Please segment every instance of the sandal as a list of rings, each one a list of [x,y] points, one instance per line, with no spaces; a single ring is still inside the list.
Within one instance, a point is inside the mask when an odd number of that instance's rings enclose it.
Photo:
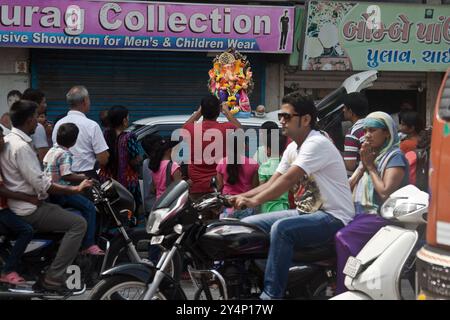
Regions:
[[[105,252],[97,245],[93,245],[88,248],[84,250],[81,252],[82,254],[97,255],[105,255]]]
[[[2,276],[0,278],[0,282],[8,283],[13,285],[17,285],[22,284],[26,282],[24,278],[20,276],[17,272],[11,272],[7,274],[2,274]]]

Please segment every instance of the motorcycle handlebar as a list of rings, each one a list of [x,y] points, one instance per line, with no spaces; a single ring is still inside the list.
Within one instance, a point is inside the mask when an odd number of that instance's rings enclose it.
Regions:
[[[204,198],[194,203],[193,205],[197,210],[202,211],[211,208],[219,206],[217,205],[222,205],[228,208],[233,207],[233,206],[229,201],[227,196],[224,196],[218,193],[213,193],[208,195]]]
[[[234,207],[234,206],[229,200],[229,196],[222,196],[223,198],[223,205],[228,208]],[[245,205],[240,208],[242,210],[243,210],[247,209],[247,205],[246,207]]]
[[[229,200],[229,197],[220,195],[218,195],[218,197],[221,201],[224,206],[228,208],[234,207],[233,206]]]
[[[93,178],[89,178],[89,180],[93,182],[93,188],[97,188],[99,190],[101,189],[101,185],[100,181],[97,181],[99,180]]]
[[[91,180],[93,183],[91,189],[94,199],[94,201],[95,203],[99,201],[103,198],[103,193],[101,187],[101,183],[97,180],[92,178],[88,179]]]
[[[218,205],[222,205],[227,208],[231,208],[235,206],[229,200],[230,196],[224,195],[222,195],[218,193],[214,193],[209,195],[214,197],[209,197],[205,199],[199,201],[194,204],[195,208],[201,211],[210,208],[214,207]],[[247,209],[247,206],[243,206],[242,205],[241,210],[243,210]]]

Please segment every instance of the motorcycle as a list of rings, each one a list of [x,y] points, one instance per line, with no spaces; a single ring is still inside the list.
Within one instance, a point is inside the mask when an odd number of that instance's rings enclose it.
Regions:
[[[414,278],[416,253],[422,245],[419,240],[424,238],[429,195],[412,185],[408,185],[391,194],[387,201],[381,206],[380,215],[394,224],[382,228],[373,236],[356,257],[349,258],[344,269],[345,279],[345,285],[350,290],[332,298],[334,300],[398,300],[402,299],[400,287],[401,279],[409,278],[414,288]]]
[[[186,298],[179,285],[179,276],[175,280],[167,274],[166,267],[174,265],[173,260],[180,262],[180,251],[185,260],[192,261],[190,275],[197,289],[196,298],[204,297],[212,299],[208,284],[213,278],[218,284],[221,298],[230,299],[255,296],[262,286],[265,263],[268,251],[269,238],[267,234],[258,228],[232,219],[210,222],[205,221],[209,211],[220,209],[227,201],[217,193],[194,203],[189,198],[186,187],[181,183],[166,191],[150,215],[147,228],[153,243],[168,249],[153,268],[138,263],[111,269],[102,274],[103,279],[95,286],[90,299],[116,298],[123,299],[123,295],[117,293],[119,289],[135,284],[135,297],[141,298],[145,290],[145,300],[154,296],[157,291],[160,296],[174,298]],[[296,253],[295,265],[290,268],[288,289],[286,293],[287,297],[308,297],[333,296],[335,271],[333,256],[335,254],[334,245],[330,243],[327,247],[313,249]],[[377,71],[373,70],[355,74],[346,79],[341,86],[329,94],[317,103],[319,128],[330,133],[334,141],[338,141],[342,132],[340,122],[343,108],[342,99],[347,93],[358,92],[371,86],[377,78]],[[173,276],[178,275],[177,271],[172,273]],[[224,261],[217,264],[213,261]]]
[[[63,233],[41,233],[35,234],[33,240],[29,243],[21,260],[19,273],[23,275],[27,281],[25,284],[14,286],[0,282],[0,299],[29,298],[66,298],[72,295],[79,295],[84,293],[87,287],[92,287],[99,279],[99,275],[104,271],[122,263],[129,262],[152,263],[147,259],[150,243],[148,236],[144,229],[135,229],[134,213],[136,208],[134,198],[130,192],[118,182],[111,179],[102,184],[95,183],[90,196],[97,209],[97,238],[100,245],[105,251],[105,256],[95,256],[78,254],[73,264],[80,269],[80,285],[69,293],[63,294],[56,292],[48,292],[39,286],[38,280],[46,271],[55,257]],[[15,241],[8,231],[0,226],[0,270]],[[69,212],[74,210],[68,208]]]
[[[174,255],[179,254],[189,261],[188,271],[196,289],[195,299],[250,299],[258,297],[263,287],[265,260],[268,255],[270,238],[268,234],[256,226],[234,219],[227,219],[211,221],[204,221],[203,217],[206,212],[217,210],[230,205],[226,198],[216,191],[194,202],[190,200],[188,184],[183,180],[171,185],[156,203],[147,223],[147,229],[152,244],[161,244],[167,248],[155,266],[139,263],[126,264],[112,268],[102,274],[102,279],[92,290],[89,299],[95,300],[136,299],[150,300],[155,299],[166,299],[185,300],[186,296],[178,280],[173,279],[165,270]],[[294,253],[294,265],[290,267],[286,295],[288,299],[301,298],[310,299],[331,297],[335,274],[334,246],[332,242],[328,246],[298,251]]]

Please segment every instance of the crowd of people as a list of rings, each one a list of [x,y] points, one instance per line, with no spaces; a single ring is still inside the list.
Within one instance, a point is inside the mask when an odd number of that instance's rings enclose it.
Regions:
[[[343,101],[343,117],[353,124],[345,136],[344,153],[339,152],[330,137],[317,127],[317,109],[312,101],[304,97],[287,96],[283,98],[278,116],[281,128],[271,120],[261,126],[262,138],[255,155],[248,155],[237,134],[243,126],[216,97],[211,95],[203,98],[198,109],[183,126],[183,139],[189,146],[189,162],[185,164],[173,161],[173,150],[180,142],[155,134],[147,135],[140,142],[133,133],[126,130],[129,124],[129,110],[123,106],[114,106],[100,114],[101,125],[87,117],[90,110],[89,92],[82,86],[74,86],[66,95],[69,112],[52,125],[46,118],[46,94],[36,89],[28,89],[22,94],[15,90],[8,94],[9,112],[0,118],[0,197],[0,222],[16,234],[17,240],[2,272],[0,281],[17,285],[25,280],[18,272],[20,258],[35,231],[65,231],[64,236],[53,263],[42,280],[43,287],[49,289],[64,288],[64,273],[81,248],[82,254],[103,255],[103,250],[97,246],[95,236],[96,208],[82,193],[93,184],[91,179],[102,181],[113,178],[129,189],[142,213],[150,212],[152,203],[160,197],[172,182],[184,179],[189,182],[191,199],[196,200],[213,191],[210,178],[216,177],[218,190],[229,198],[234,207],[224,209],[215,218],[236,218],[259,226],[270,234],[270,249],[267,261],[262,299],[282,299],[286,288],[288,272],[294,251],[335,243],[337,256],[337,294],[345,291],[343,269],[348,257],[356,255],[370,238],[388,222],[378,215],[379,208],[392,192],[408,184],[417,182],[418,149],[426,149],[430,139],[417,112],[409,110],[399,114],[399,129],[391,116],[383,112],[369,112],[369,105],[364,93],[347,94]],[[210,147],[221,138],[220,151]],[[217,120],[222,112],[228,121],[222,123]],[[64,208],[78,209],[80,215],[70,212]],[[140,174],[144,179],[142,191],[139,182]]]

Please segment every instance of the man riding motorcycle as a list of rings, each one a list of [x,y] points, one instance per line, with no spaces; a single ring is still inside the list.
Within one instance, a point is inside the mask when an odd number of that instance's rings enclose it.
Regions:
[[[289,269],[292,259],[294,248],[306,248],[319,247],[330,243],[333,239],[336,232],[350,222],[354,215],[354,208],[350,188],[347,180],[344,162],[339,152],[330,140],[315,129],[317,110],[313,102],[303,98],[296,98],[287,96],[282,99],[281,111],[278,116],[282,126],[283,133],[294,141],[287,147],[277,171],[268,182],[248,192],[232,198],[235,208],[255,207],[267,201],[275,199],[285,192],[296,186],[296,200],[297,210],[293,210],[263,214],[246,218],[243,222],[257,225],[271,234],[269,254],[265,271],[264,290],[261,295],[260,299],[279,299],[284,297],[288,276]]]
[[[5,185],[9,190],[37,196],[41,199],[45,199],[49,193],[58,194],[80,194],[84,189],[92,186],[92,181],[84,180],[79,186],[64,186],[52,183],[50,178],[43,174],[38,160],[32,147],[30,135],[34,133],[37,123],[37,104],[31,101],[21,100],[14,103],[10,111],[11,120],[14,128],[5,139],[5,150],[0,154],[0,158]],[[40,283],[43,288],[52,291],[66,291],[65,277],[66,269],[72,262],[77,254],[86,231],[86,221],[81,217],[67,211],[56,205],[44,202],[36,206],[30,203],[12,199],[8,199],[8,207],[27,222],[31,224],[36,231],[43,232],[61,231],[65,233],[53,262]]]

